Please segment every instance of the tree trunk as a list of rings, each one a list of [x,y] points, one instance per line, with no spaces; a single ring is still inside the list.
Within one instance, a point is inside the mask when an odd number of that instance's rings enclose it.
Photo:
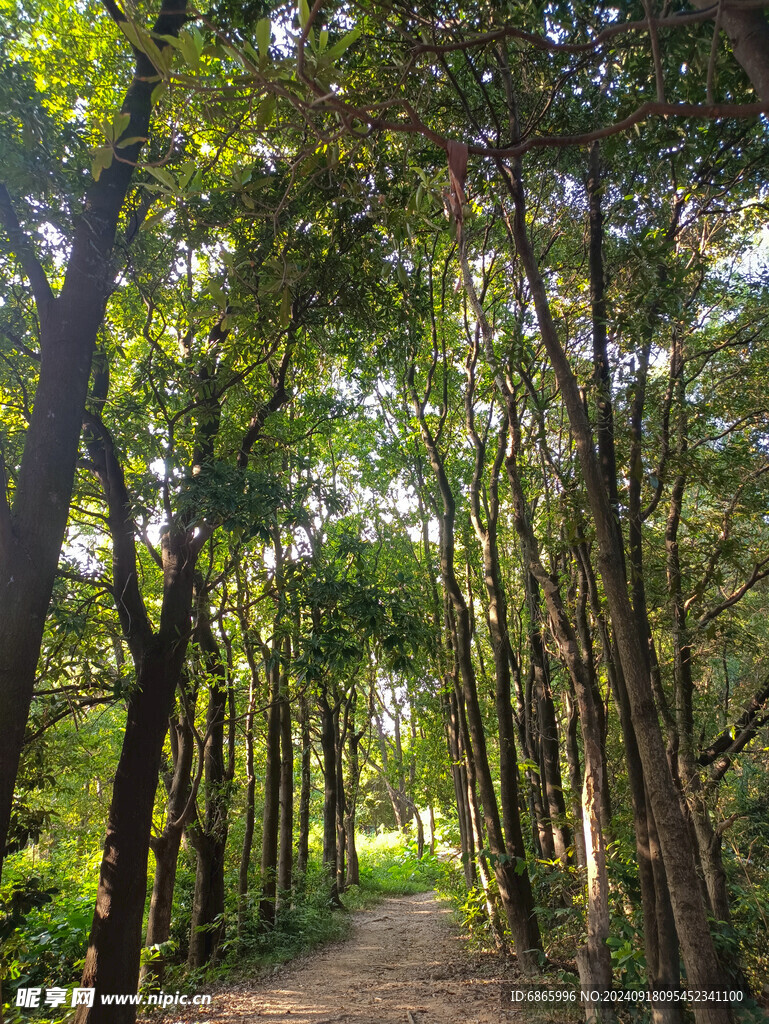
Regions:
[[[156,866],[149,912],[145,945],[149,947],[163,943],[169,940],[177,862],[189,804],[191,775],[195,746],[194,737],[185,713],[181,710],[179,714],[170,724],[171,745],[173,756],[173,774],[169,783],[165,827],[159,837],[150,840]],[[163,987],[164,959],[156,956],[143,970],[143,979],[150,985],[157,988]]]
[[[185,535],[173,530],[163,537],[164,593],[160,632],[143,645],[144,652],[137,664],[137,684],[129,700],[125,734],[114,782],[95,910],[81,985],[97,990],[93,1007],[79,1007],[75,1019],[80,1024],[133,1024],[136,1007],[101,1006],[101,994],[135,993],[138,981],[142,922],[146,893],[149,844],[154,803],[163,746],[175,689],[179,682],[186,651],[193,592],[193,569],[197,555]]]
[[[502,954],[505,950],[505,941],[496,896],[491,890],[489,869],[484,838],[483,820],[477,798],[477,778],[474,755],[468,729],[464,700],[458,670],[453,678],[458,714],[465,770],[463,778],[466,786],[465,799],[467,803],[470,832],[470,857],[477,873],[477,880],[483,893],[486,911],[495,947]]]
[[[267,714],[266,763],[262,831],[261,876],[261,891],[259,909],[260,920],[269,927],[275,924],[279,826],[280,784],[281,769],[280,756],[280,716],[281,718],[279,648],[275,642],[267,672],[270,683],[270,703]]]
[[[721,26],[729,38],[734,56],[746,73],[752,84],[759,101],[769,102],[769,28],[763,10],[749,9],[742,10],[737,6],[729,6],[718,12]],[[700,9],[712,9],[712,4],[707,0],[691,0],[693,6]]]
[[[582,805],[581,801],[582,785],[582,775],[577,734],[579,721],[578,712],[573,686],[570,679],[570,692],[567,696],[567,720],[566,741],[565,745],[571,791],[572,809],[575,824],[574,829],[575,858],[577,867],[581,869],[587,866],[585,843],[582,821]]]
[[[348,736],[348,749],[349,783],[346,799],[345,829],[347,849],[347,886],[360,885],[359,862],[356,845],[355,829],[356,825],[356,811],[360,773],[358,748],[365,731],[356,731],[355,724],[355,710],[357,695],[353,690],[350,701]]]
[[[520,167],[516,164],[512,174],[505,169],[505,178],[515,203],[513,230],[516,246],[533,298],[540,330],[562,394],[575,441],[594,521],[599,549],[599,563],[624,674],[645,780],[658,831],[678,934],[681,944],[689,985],[695,988],[723,987],[723,973],[716,955],[696,875],[694,851],[667,761],[642,644],[636,629],[623,569],[622,539],[605,490],[577,383],[557,334],[526,226],[524,197]],[[728,1007],[703,1005],[695,1008],[696,1024],[726,1024],[732,1019]]]
[[[0,496],[0,693],[0,736],[0,869],[1,873],[13,796],[45,622],[66,527],[94,346],[115,275],[111,257],[119,219],[150,124],[156,71],[147,55],[135,50],[135,71],[120,109],[131,117],[123,135],[143,140],[122,148],[120,157],[91,184],[73,237],[60,294],[55,298],[29,239],[23,234],[5,186],[0,184],[0,219],[31,283],[41,330],[39,376],[11,509],[7,503],[4,471]],[[177,35],[186,20],[185,0],[164,0],[152,30],[155,36]]]
[[[416,396],[412,368],[409,381],[414,409],[419,419],[421,432],[439,488],[443,505],[440,543],[442,580],[453,610],[456,627],[456,649],[467,714],[469,738],[471,742],[490,851],[495,859],[494,867],[498,888],[522,970],[529,973],[536,967],[536,950],[541,950],[541,941],[535,913],[530,880],[527,872],[519,873],[507,853],[487,751],[485,734],[478,698],[475,673],[472,658],[472,638],[468,606],[459,586],[454,567],[454,544],[455,502],[437,446],[425,419],[424,408]]]
[[[453,688],[448,692],[447,705],[447,738],[459,825],[461,856],[466,885],[469,890],[476,883],[476,875],[474,855],[471,838],[471,828],[467,795],[468,790],[459,725],[459,715],[456,697]],[[450,680],[444,678],[444,685],[451,685]]]
[[[281,769],[280,780],[280,820],[278,878],[279,899],[289,900],[292,886],[293,850],[293,754],[291,718],[291,710],[287,695],[287,669],[290,649],[287,640],[284,645],[286,656],[286,662],[283,675],[280,720]]]
[[[470,490],[472,524],[482,549],[485,582],[488,604],[488,620],[495,671],[495,697],[500,753],[500,786],[502,813],[507,855],[517,863],[526,858],[518,805],[518,767],[512,709],[511,663],[513,659],[507,627],[507,601],[500,568],[497,531],[499,506],[499,476],[505,452],[504,431],[500,434],[495,457],[490,473],[488,491],[484,490],[482,502],[482,483],[486,446],[476,431],[474,422],[475,354],[468,361],[468,383],[465,402],[467,428],[476,449],[475,467]],[[556,756],[556,768],[562,804],[559,763]],[[561,845],[560,853],[565,864],[566,846]],[[564,833],[559,827],[558,834],[563,844]],[[486,524],[482,518],[482,504],[486,513]]]
[[[321,717],[321,743],[323,758],[324,792],[323,823],[323,864],[332,887],[330,897],[333,903],[338,899],[336,878],[337,862],[336,806],[337,802],[336,760],[334,708],[329,702],[327,691],[323,688],[320,693]]]
[[[344,706],[344,716],[340,723],[340,708],[336,706],[334,717],[334,738],[336,765],[335,772],[337,790],[335,823],[336,827],[336,892],[340,894],[345,891],[346,881],[346,833],[345,829],[346,799],[344,788],[343,755],[347,729],[349,704],[345,699]]]
[[[301,754],[301,783],[299,807],[299,830],[297,852],[297,872],[301,877],[306,873],[309,856],[309,830],[311,783],[311,746],[309,716],[309,706],[307,698],[303,694],[300,704],[300,722],[302,749]]]
[[[249,700],[245,723],[246,759],[246,801],[244,815],[244,834],[238,876],[238,937],[242,938],[244,929],[249,889],[249,869],[251,860],[255,823],[255,794],[256,780],[254,764],[254,722],[256,702],[256,680],[252,670],[249,685]]]
[[[204,821],[192,821],[188,833],[197,855],[195,887],[192,912],[188,962],[191,968],[202,967],[214,958],[224,936],[224,862],[227,836],[231,778],[225,760],[225,725],[227,714],[227,696],[226,673],[218,643],[212,631],[208,608],[208,595],[199,578],[197,582],[195,640],[199,649],[203,669],[209,681],[209,699],[206,722],[206,739],[203,752],[204,766],[205,808]]]

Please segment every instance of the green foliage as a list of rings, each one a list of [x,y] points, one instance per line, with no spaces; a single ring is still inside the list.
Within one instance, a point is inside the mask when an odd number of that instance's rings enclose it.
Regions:
[[[462,869],[449,862],[440,863],[435,887],[438,894],[448,901],[460,926],[469,933],[474,942],[487,947],[492,944],[491,928],[486,908],[486,899],[482,888],[476,885],[468,889]]]
[[[437,878],[438,864],[437,858],[427,850],[420,860],[417,856],[417,844],[413,837],[406,841],[401,833],[380,832],[375,837],[361,837],[358,843],[360,863],[360,887],[363,894],[372,893],[383,895],[402,895],[426,891],[432,888]]]

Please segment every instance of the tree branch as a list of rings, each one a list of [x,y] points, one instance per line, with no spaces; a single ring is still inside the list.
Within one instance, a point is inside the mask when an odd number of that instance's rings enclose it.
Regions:
[[[699,765],[705,767],[713,763],[722,754],[726,753],[733,754],[744,748],[760,727],[760,715],[769,698],[769,679],[766,679],[761,689],[754,695],[738,720],[730,727],[724,730],[711,742],[707,748],[701,751],[697,759]]]
[[[698,627],[701,628],[724,611],[735,604],[761,580],[769,576],[769,557],[756,564],[748,580],[721,603],[715,606],[701,616],[698,622]]]
[[[46,320],[51,306],[55,299],[44,269],[36,255],[31,241],[22,228],[15,211],[10,196],[4,183],[0,183],[0,218],[25,274],[30,282],[41,322]]]

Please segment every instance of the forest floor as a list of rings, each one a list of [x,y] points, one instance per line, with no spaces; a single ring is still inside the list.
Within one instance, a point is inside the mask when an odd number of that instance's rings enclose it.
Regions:
[[[430,892],[412,896],[387,898],[369,910],[354,912],[350,936],[346,940],[325,946],[278,969],[266,980],[225,988],[213,993],[213,1005],[201,1009],[176,1008],[152,1020],[169,1024],[274,1024],[466,1024],[498,1024],[502,1021],[523,1021],[523,1013],[501,1005],[502,985],[516,982],[514,963],[505,963],[493,954],[472,951],[451,918],[450,910]]]

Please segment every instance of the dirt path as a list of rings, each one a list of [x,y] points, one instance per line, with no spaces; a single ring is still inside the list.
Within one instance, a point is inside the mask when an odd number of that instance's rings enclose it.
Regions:
[[[451,923],[449,910],[429,892],[415,896],[386,899],[373,909],[355,914],[350,939],[325,947],[284,967],[271,979],[246,990],[244,986],[215,995],[212,1007],[182,1014],[171,1011],[162,1018],[164,1024],[195,1022],[199,1024],[278,1024],[485,1024],[515,1019],[512,1012],[503,1013],[500,1004],[500,988],[505,968],[496,956],[469,952],[456,927]]]

